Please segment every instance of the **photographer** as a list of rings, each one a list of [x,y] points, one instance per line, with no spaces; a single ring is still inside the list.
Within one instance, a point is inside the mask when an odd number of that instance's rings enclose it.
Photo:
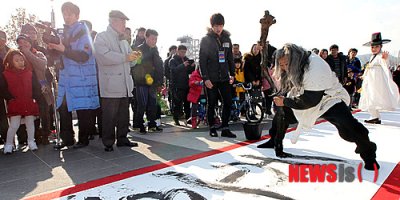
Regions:
[[[48,144],[48,136],[50,133],[50,106],[54,104],[53,95],[50,86],[50,82],[46,79],[47,64],[47,60],[44,54],[33,47],[33,42],[28,35],[22,34],[18,36],[17,41],[18,47],[22,53],[25,57],[29,65],[31,65],[34,73],[34,81],[42,89],[34,92],[38,92],[34,95],[37,96],[37,102],[39,106],[40,118],[35,120],[35,139],[37,144]],[[17,133],[18,137],[19,135],[26,130],[25,125],[18,130],[19,134]]]
[[[62,12],[65,22],[62,42],[56,43],[48,43],[48,49],[54,49],[62,53],[62,61],[63,65],[60,70],[59,75],[59,80],[57,100],[57,106],[60,116],[60,136],[63,141],[62,146],[72,146],[74,143],[74,134],[72,122],[72,110],[77,112],[79,128],[79,140],[73,148],[80,148],[89,145],[88,135],[94,130],[95,122],[92,112],[99,107],[98,87],[96,73],[95,59],[92,53],[92,49],[91,44],[92,40],[90,36],[87,32],[86,26],[82,23],[78,22],[80,11],[79,7],[69,1],[62,5]]]
[[[170,61],[169,65],[170,69],[171,81],[171,86],[173,97],[173,118],[176,125],[180,125],[179,120],[180,115],[182,112],[182,106],[184,106],[185,120],[185,124],[191,115],[190,114],[190,102],[187,101],[187,96],[189,92],[189,75],[194,71],[195,67],[194,60],[190,60],[186,57],[187,47],[183,45],[179,45],[177,53],[173,57]]]
[[[49,57],[48,51],[43,47],[39,45],[38,38],[38,34],[37,30],[34,25],[28,24],[24,24],[21,29],[21,34],[27,35],[30,40],[31,45],[30,50],[33,52],[39,52],[43,54],[45,58],[39,58],[42,60],[44,59],[45,63],[37,62],[38,59],[34,59],[29,53],[27,58],[33,60],[33,64],[35,72],[42,87],[43,88],[42,93],[39,97],[38,101],[40,113],[40,119],[35,120],[35,139],[38,144],[48,144],[48,136],[50,133],[51,126],[53,126],[53,111],[52,107],[54,103],[54,97],[51,91],[51,85],[53,80],[53,76],[49,69],[49,63],[47,58]],[[42,67],[36,67],[34,66],[44,66]],[[25,54],[28,52],[22,52]]]

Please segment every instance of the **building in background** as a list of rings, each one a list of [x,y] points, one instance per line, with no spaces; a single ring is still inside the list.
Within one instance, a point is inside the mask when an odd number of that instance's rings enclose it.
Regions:
[[[186,35],[186,36],[179,37],[178,36],[177,41],[179,41],[181,45],[185,45],[187,47],[187,51],[186,56],[190,59],[194,59],[198,64],[199,55],[199,51],[200,47],[199,43],[200,43],[199,39],[195,39],[191,37],[193,36]]]

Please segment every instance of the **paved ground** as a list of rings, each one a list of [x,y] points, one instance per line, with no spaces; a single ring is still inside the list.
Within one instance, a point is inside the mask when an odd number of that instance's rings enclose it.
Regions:
[[[363,161],[354,153],[355,145],[341,139],[332,125],[328,123],[320,123],[307,133],[301,135],[296,145],[291,143],[292,132],[288,133],[284,141],[285,151],[292,154],[291,158],[277,158],[272,149],[259,149],[255,147],[264,141],[246,141],[241,122],[230,125],[232,129],[239,137],[235,139],[209,137],[207,128],[192,130],[187,127],[172,127],[170,118],[164,118],[164,132],[144,135],[139,135],[133,132],[129,134],[132,140],[139,142],[139,148],[115,148],[114,152],[104,152],[101,142],[97,137],[87,148],[58,151],[52,150],[52,145],[40,146],[38,152],[20,151],[12,155],[0,155],[0,199],[59,199],[64,200],[86,199],[90,200],[121,199],[190,199],[194,200],[215,199],[241,200],[246,199],[400,199],[400,158],[398,141],[400,141],[400,111],[382,113],[382,125],[364,124],[370,132],[369,136],[378,146],[377,159],[381,166],[379,171],[367,171],[362,168]],[[338,168],[332,172],[336,179],[332,182],[327,181],[332,174],[323,170],[305,170],[299,175],[304,182],[291,182],[295,176],[290,176],[289,166],[298,165],[309,167],[333,165]],[[360,112],[354,115],[362,122],[370,116],[366,113]],[[270,120],[264,121],[263,139],[267,138],[266,134],[270,126]],[[317,178],[318,182],[310,182],[311,177]]]
[[[19,199],[42,193],[83,183],[105,177],[145,167],[188,156],[197,154],[237,143],[246,140],[242,130],[242,123],[238,122],[231,125],[231,129],[238,134],[238,138],[234,139],[222,138],[212,138],[208,136],[208,129],[202,125],[199,129],[192,130],[188,127],[177,127],[172,125],[172,121],[170,117],[164,117],[162,126],[165,130],[161,133],[155,133],[144,135],[140,135],[133,132],[129,134],[132,140],[139,143],[139,147],[134,148],[122,147],[118,148],[114,146],[114,152],[105,152],[101,140],[96,136],[95,140],[91,141],[88,147],[80,149],[68,149],[61,151],[57,151],[53,150],[53,145],[40,145],[39,150],[34,152],[23,150],[16,152],[11,155],[6,155],[0,154],[0,199]],[[264,120],[265,131],[270,127],[270,120]]]

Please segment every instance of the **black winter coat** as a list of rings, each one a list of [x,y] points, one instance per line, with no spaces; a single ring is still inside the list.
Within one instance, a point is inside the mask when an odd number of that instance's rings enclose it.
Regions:
[[[152,77],[154,82],[153,82],[152,86],[158,87],[162,85],[163,83],[163,62],[160,56],[157,48],[151,48],[145,43],[144,43],[134,50],[140,50],[142,53],[142,57],[135,67],[133,67],[132,72],[131,72],[134,79],[135,84],[137,85],[144,86],[149,86],[146,82],[146,76],[148,73]]]
[[[344,84],[345,80],[345,79],[347,76],[347,70],[346,61],[347,57],[340,53],[339,52],[338,56],[340,60],[340,65],[339,67],[335,67],[334,59],[332,55],[328,55],[327,59],[326,60],[327,62],[330,66],[332,71],[335,72],[338,78],[340,83]]]
[[[188,59],[185,55],[184,59],[177,55],[176,55],[170,60],[169,65],[171,78],[171,82],[172,88],[187,89],[189,88],[189,75],[194,71],[195,67],[196,66],[190,66],[190,65],[186,67],[183,63],[183,62],[188,60]]]
[[[200,53],[199,58],[200,70],[203,80],[209,80],[212,82],[222,82],[229,81],[230,76],[235,76],[232,48],[232,43],[230,37],[230,33],[225,30],[223,30],[220,37],[216,34],[210,29],[209,30],[205,37],[202,38],[200,44]],[[219,51],[224,52],[225,62],[220,63],[219,58]]]
[[[260,63],[261,61],[261,53],[260,53],[256,55],[246,54],[244,57],[244,72],[245,82],[248,83],[252,83],[253,81],[257,81],[257,80],[261,82],[262,78],[262,72]]]

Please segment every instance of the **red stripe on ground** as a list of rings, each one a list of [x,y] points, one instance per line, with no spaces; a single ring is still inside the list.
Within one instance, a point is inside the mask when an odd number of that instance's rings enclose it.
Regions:
[[[84,183],[69,187],[69,188],[57,190],[52,192],[46,193],[24,198],[26,200],[32,200],[51,199],[58,198],[93,188],[121,180],[139,175],[147,173],[166,168],[172,166],[177,165],[195,160],[225,152],[263,140],[270,138],[270,135],[264,135],[258,140],[249,140],[218,149],[209,151],[186,157],[175,160],[146,167],[126,172],[119,174],[106,177],[94,180]],[[293,127],[288,129],[286,133],[293,131],[297,128]],[[316,122],[316,125],[327,121],[325,120],[320,120]],[[361,110],[354,110],[353,114],[360,111]]]
[[[372,198],[372,200],[381,200],[396,199],[400,199],[400,161],[395,167],[391,173],[384,182]]]

